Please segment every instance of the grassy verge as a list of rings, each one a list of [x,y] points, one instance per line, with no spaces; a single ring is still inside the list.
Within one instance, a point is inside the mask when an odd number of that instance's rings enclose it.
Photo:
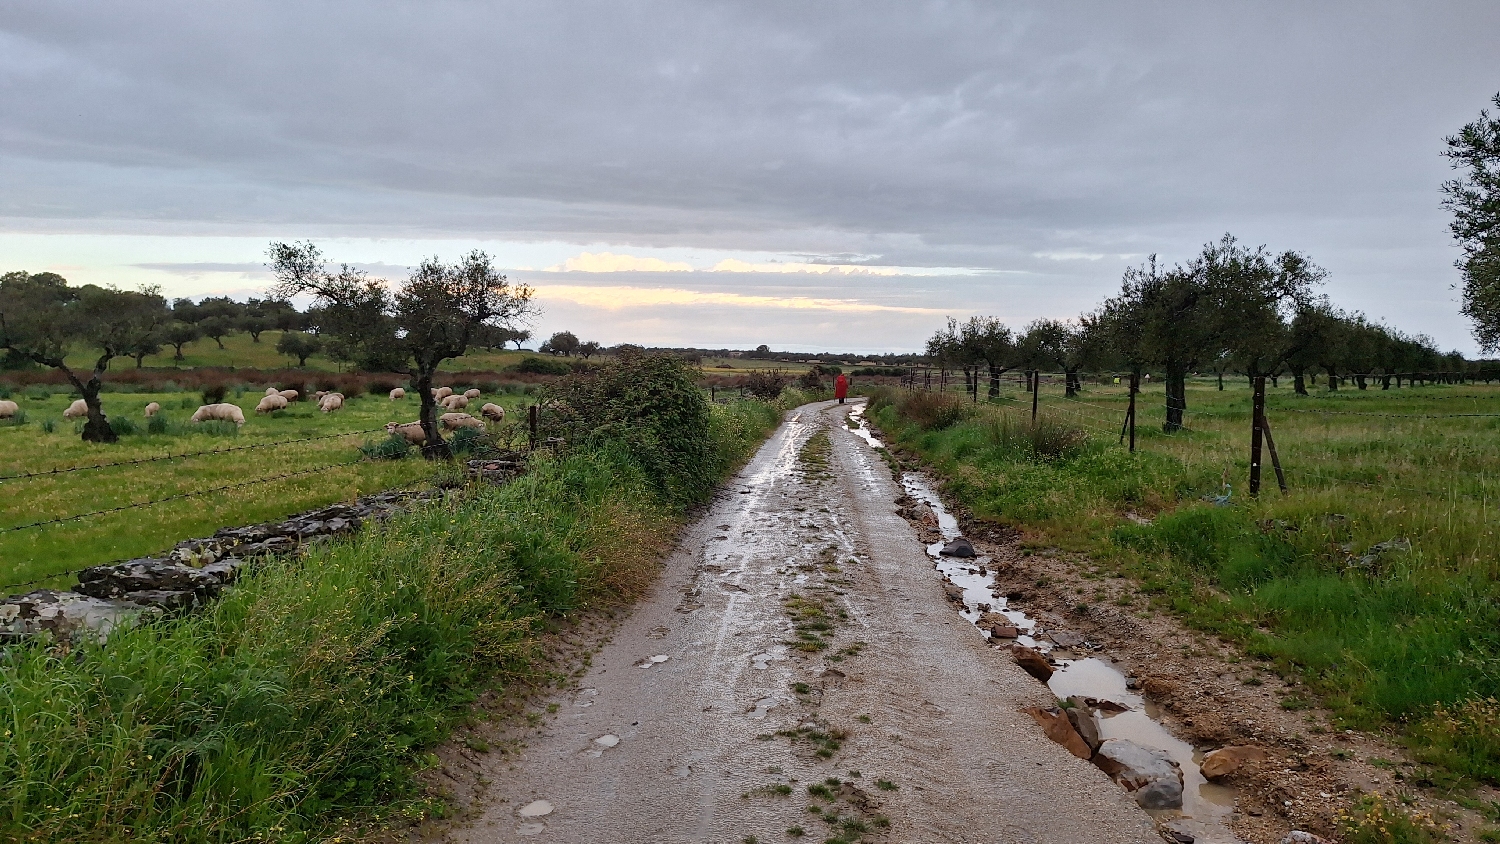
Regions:
[[[1133,456],[1100,430],[1122,407],[1124,396],[1105,388],[1085,395],[1083,411],[1101,417],[1092,424],[1058,396],[1045,396],[1039,425],[1031,425],[1029,400],[974,407],[923,394],[877,399],[874,417],[896,443],[921,455],[977,515],[1019,526],[1029,542],[1084,551],[1137,577],[1146,591],[1190,623],[1232,640],[1305,682],[1346,724],[1367,728],[1401,727],[1419,755],[1453,774],[1500,784],[1500,612],[1500,551],[1491,510],[1500,485],[1500,456],[1485,444],[1495,432],[1497,417],[1456,415],[1500,413],[1500,389],[1470,386],[1296,397],[1288,389],[1274,393],[1270,404],[1278,445],[1291,473],[1292,493],[1281,496],[1268,469],[1267,488],[1257,500],[1246,496],[1249,391],[1199,388],[1190,392],[1189,431],[1168,436],[1149,424],[1156,395],[1142,397],[1141,449]]]
[[[417,400],[392,402],[383,396],[354,396],[337,413],[323,414],[310,402],[298,402],[278,414],[258,416],[252,412],[261,395],[253,391],[225,398],[243,409],[248,423],[239,430],[228,424],[193,425],[187,420],[203,401],[197,393],[108,393],[101,396],[107,416],[130,427],[117,445],[83,443],[75,430],[78,422],[60,417],[73,396],[41,394],[21,400],[27,413],[24,423],[0,426],[0,476],[226,449],[237,451],[0,481],[0,587],[45,578],[93,564],[157,553],[183,539],[207,535],[220,528],[260,522],[424,479],[431,471],[421,460],[361,461],[357,446],[387,438],[381,429],[388,421],[411,421],[417,414]],[[35,528],[7,531],[11,527],[301,472],[293,477]],[[521,395],[482,397],[516,412],[530,400]],[[141,411],[152,400],[163,406],[153,426]],[[68,577],[55,577],[39,585],[67,587]]]
[[[441,809],[421,802],[411,777],[426,748],[441,739],[478,690],[533,670],[535,637],[544,620],[592,605],[630,599],[644,589],[692,501],[681,498],[619,441],[603,437],[571,447],[561,458],[538,453],[528,473],[505,487],[477,487],[388,522],[349,541],[318,547],[302,558],[270,562],[197,616],[115,633],[106,646],[10,648],[0,666],[0,839],[38,841],[312,841],[398,808],[417,813]],[[768,405],[746,402],[706,409],[695,424],[719,475],[746,458],[779,418]]]

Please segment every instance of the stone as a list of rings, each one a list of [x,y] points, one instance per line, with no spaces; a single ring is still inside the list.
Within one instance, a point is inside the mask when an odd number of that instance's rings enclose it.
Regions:
[[[1049,632],[1049,638],[1058,646],[1071,648],[1080,645],[1085,641],[1084,637],[1074,632],[1061,630]]]
[[[114,629],[131,626],[143,618],[160,616],[160,610],[125,602],[105,600],[72,592],[59,592],[55,590],[38,590],[19,596],[13,596],[0,603],[0,641],[17,641],[46,632],[60,640],[78,640],[90,636],[102,643]]]
[[[964,603],[964,589],[960,586],[950,583],[945,583],[943,587],[946,598],[952,602],[962,604]]]
[[[74,590],[82,594],[101,599],[129,599],[133,592],[189,592],[205,598],[215,595],[225,582],[216,573],[175,562],[151,558],[139,558],[115,565],[97,566],[86,569],[78,574],[79,585]]]
[[[1103,742],[1093,758],[1094,763],[1113,779],[1128,790],[1137,793],[1137,802],[1144,808],[1159,809],[1182,808],[1182,774],[1180,768],[1165,751],[1144,747],[1126,739],[1110,739]]]
[[[972,558],[977,556],[976,552],[971,542],[967,539],[963,537],[959,537],[944,545],[943,549],[939,553],[944,556],[960,558]]]
[[[156,608],[166,612],[175,612],[190,609],[198,600],[194,592],[186,590],[142,590],[129,593],[128,600],[137,605]]]
[[[1074,729],[1090,750],[1090,756],[1099,749],[1102,742],[1098,724],[1092,712],[1085,706],[1081,705],[1081,700],[1076,696],[1068,699],[1073,705],[1065,711]]]
[[[1305,831],[1297,830],[1293,830],[1280,840],[1280,844],[1331,844],[1328,840],[1320,836]]]
[[[1264,761],[1271,755],[1264,749],[1254,746],[1234,746],[1230,745],[1214,750],[1205,756],[1200,766],[1200,770],[1206,779],[1215,780],[1231,775],[1237,771],[1247,762]]]
[[[1032,717],[1041,727],[1048,738],[1061,745],[1078,758],[1088,760],[1093,754],[1092,750],[1079,735],[1073,726],[1070,717],[1065,711],[1058,709],[1045,709],[1038,707],[1028,707],[1024,711]]]
[[[1006,624],[992,626],[989,631],[992,639],[1016,639],[1020,633],[1019,629],[1015,626]]]
[[[1053,674],[1053,669],[1045,656],[1037,650],[1018,644],[1012,644],[1012,652],[1015,662],[1029,674],[1041,682],[1047,682]]]
[[[988,631],[998,625],[1005,625],[1010,623],[1008,618],[1000,613],[989,611],[990,604],[980,604],[981,615],[975,623],[980,630]]]

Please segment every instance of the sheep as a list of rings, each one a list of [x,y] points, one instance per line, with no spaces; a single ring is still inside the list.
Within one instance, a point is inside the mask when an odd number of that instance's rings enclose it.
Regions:
[[[471,400],[479,398],[482,392],[478,389],[468,389],[462,395],[467,399]]]
[[[278,395],[288,402],[296,402],[300,394],[297,390],[289,389],[279,391]]]
[[[461,395],[456,394],[445,397],[438,403],[446,409],[450,411],[456,411],[466,409],[469,403],[469,399]]]
[[[314,393],[313,396],[314,401],[319,402],[327,395],[329,395],[328,391],[319,390]]]
[[[413,422],[401,424],[390,422],[385,427],[389,434],[402,436],[411,445],[424,445],[426,435],[419,422]]]
[[[161,408],[159,403],[153,401],[147,404],[144,409],[146,418],[154,417],[159,412]]]
[[[264,394],[266,396],[277,395],[279,391],[278,391],[276,387],[272,386],[267,388]]]
[[[485,403],[480,410],[481,416],[494,422],[498,423],[503,421],[505,417],[505,410],[501,407],[492,403]]]
[[[452,431],[462,428],[471,428],[483,431],[486,427],[484,422],[466,413],[449,412],[442,415],[439,419],[440,424],[445,430]]]
[[[437,387],[433,392],[434,399],[440,403],[446,398],[454,394],[454,392],[451,387]]]
[[[262,398],[255,408],[255,413],[270,413],[279,410],[284,410],[288,405],[287,400],[278,394],[273,395],[267,395]]]
[[[230,421],[241,427],[245,424],[245,418],[242,409],[234,404],[226,403],[219,403],[200,406],[191,418],[191,422],[198,423],[205,421]]]
[[[398,387],[390,391],[389,395],[390,401],[404,400],[406,396],[406,391],[402,388]]]
[[[15,401],[7,400],[0,400],[0,419],[6,419],[15,417],[19,412],[19,406]]]
[[[344,395],[335,392],[324,395],[319,401],[319,409],[325,413],[331,413],[342,408],[344,403]]]
[[[87,417],[88,413],[86,402],[82,399],[77,399],[62,414],[64,418],[82,418]]]

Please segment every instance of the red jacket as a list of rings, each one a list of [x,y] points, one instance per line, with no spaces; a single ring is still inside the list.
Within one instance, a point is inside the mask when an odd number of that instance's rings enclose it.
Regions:
[[[848,391],[848,380],[845,375],[839,374],[835,380],[835,399],[842,399],[846,398]]]

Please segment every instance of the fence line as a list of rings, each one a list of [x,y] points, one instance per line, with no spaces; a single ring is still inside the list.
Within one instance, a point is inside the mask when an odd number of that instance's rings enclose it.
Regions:
[[[88,518],[100,515],[151,506],[170,501],[182,500],[213,493],[226,491],[258,484],[311,474],[329,469],[355,465],[363,461],[362,457],[357,459],[284,474],[189,492],[176,494],[157,499],[98,510],[80,514],[35,522],[22,525],[0,528],[0,534],[13,532]]]
[[[215,449],[193,452],[74,467],[55,468],[50,470],[22,473],[0,477],[1,481],[67,474],[73,472],[93,470],[209,455],[224,454],[292,444],[309,442],[355,435],[376,433],[386,431],[382,428],[351,431],[298,439],[286,440],[220,449]]]

